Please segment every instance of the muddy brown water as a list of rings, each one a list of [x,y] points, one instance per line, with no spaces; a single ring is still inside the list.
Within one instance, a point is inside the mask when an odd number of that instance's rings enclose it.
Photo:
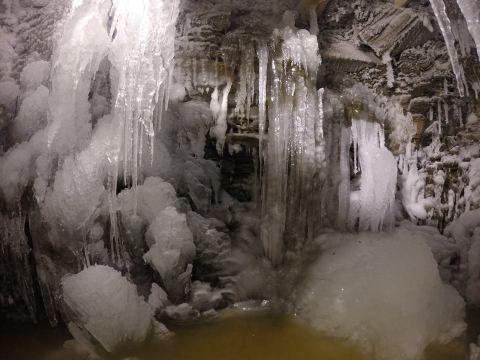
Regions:
[[[175,327],[175,335],[159,343],[147,345],[133,353],[116,354],[112,359],[119,360],[128,358],[134,360],[281,360],[374,360],[357,349],[341,341],[319,333],[290,317],[261,313],[240,315],[236,314],[220,317],[207,321],[194,322]],[[13,324],[4,322],[0,327],[0,360],[77,360],[74,356],[61,348],[63,341],[67,339],[67,335],[59,329],[52,329],[46,324],[37,325]],[[458,340],[446,345],[430,346],[426,352],[425,360],[464,360],[466,356],[466,341]]]

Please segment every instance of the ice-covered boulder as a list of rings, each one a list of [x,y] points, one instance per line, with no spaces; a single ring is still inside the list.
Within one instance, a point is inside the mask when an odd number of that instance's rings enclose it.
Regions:
[[[431,251],[422,237],[404,229],[400,229],[389,233],[327,234],[318,239],[322,249],[322,254],[309,270],[304,284],[298,295],[297,314],[316,328],[330,335],[347,339],[382,360],[411,359],[421,359],[426,345],[436,342],[445,343],[460,335],[465,330],[464,315],[464,302],[453,287],[442,283]]]
[[[110,267],[97,265],[87,268],[76,275],[68,275],[62,279],[63,298],[64,304],[71,319],[78,327],[96,339],[106,351],[111,352],[123,344],[130,343],[143,343],[155,330],[156,325],[151,307],[137,294],[135,285],[131,283],[117,271]]]
[[[137,189],[127,189],[122,191],[118,196],[118,205],[121,212],[124,217],[128,217],[133,215],[136,213],[142,219],[149,223],[163,210],[167,207],[175,205],[176,197],[175,190],[171,184],[158,177],[150,177],[145,180],[143,184],[138,186]]]
[[[146,235],[146,241],[150,248],[143,258],[148,263],[159,273],[165,286],[166,291],[173,300],[182,298],[185,294],[185,289],[188,285],[190,281],[191,270],[186,265],[192,263],[195,257],[195,246],[193,240],[193,235],[188,227],[185,214],[179,214],[174,207],[168,207],[162,210],[149,226]]]

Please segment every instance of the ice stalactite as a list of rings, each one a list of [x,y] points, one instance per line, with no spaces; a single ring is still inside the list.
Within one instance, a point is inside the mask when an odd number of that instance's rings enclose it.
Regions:
[[[430,3],[434,12],[439,26],[445,41],[452,68],[456,78],[459,95],[463,97],[466,91],[468,92],[468,86],[465,77],[464,71],[459,59],[455,44],[455,37],[452,28],[451,23],[446,11],[446,6],[443,0],[430,0]]]
[[[222,96],[221,101],[218,108],[218,115],[216,119],[215,127],[212,129],[212,133],[216,140],[216,148],[219,155],[223,154],[223,150],[225,142],[227,129],[228,129],[227,121],[228,111],[228,99],[232,85],[232,81],[229,79],[226,84],[222,91]],[[218,103],[218,99],[215,105],[215,107]]]
[[[379,123],[361,119],[352,121],[352,145],[357,148],[358,160],[361,172],[360,185],[360,190],[352,192],[350,205],[349,222],[351,228],[356,228],[358,223],[358,229],[363,230],[378,231],[392,227],[394,223],[393,213],[397,178],[397,168],[396,161],[393,155],[385,146],[383,128]]]
[[[110,3],[106,1],[96,0],[89,1],[77,1],[72,3],[72,8],[62,23],[57,43],[55,47],[52,60],[51,91],[49,103],[48,122],[48,145],[51,151],[60,155],[77,150],[82,147],[90,134],[91,130],[88,96],[92,79],[97,71],[101,61],[106,54],[110,41],[106,28]]]
[[[388,88],[393,88],[395,80],[392,62],[393,61],[391,57],[390,52],[386,52],[383,56],[382,58],[382,62],[386,65],[387,69],[387,84]]]
[[[469,31],[476,45],[478,57],[480,58],[480,8],[477,0],[457,0],[457,3],[466,20]]]
[[[257,51],[258,63],[259,63],[258,88],[259,110],[258,120],[259,122],[259,172],[261,177],[262,172],[264,157],[264,151],[263,142],[265,133],[266,121],[266,114],[267,92],[267,81],[268,59],[268,49],[266,44],[259,44]]]
[[[116,92],[114,97],[115,101],[114,116],[120,122],[123,133],[123,175],[125,184],[130,178],[133,186],[137,187],[139,161],[141,154],[140,140],[145,132],[148,136],[151,150],[156,130],[160,127],[161,115],[168,102],[168,91],[174,56],[175,25],[178,14],[179,1],[155,1],[151,0],[135,1],[116,0],[113,4],[112,11],[112,22],[110,30],[110,35],[113,39],[110,49],[109,58],[115,71],[111,78]],[[158,107],[158,117],[154,117],[154,107]]]
[[[266,154],[266,163],[263,175],[262,207],[263,207],[261,236],[266,255],[275,265],[281,264],[285,252],[294,251],[301,247],[307,239],[313,236],[313,215],[312,192],[316,168],[316,134],[321,134],[318,129],[321,123],[319,112],[319,98],[316,87],[316,79],[317,69],[321,61],[316,36],[304,30],[297,30],[287,27],[281,30],[274,30],[274,39],[280,46],[278,50],[270,55],[268,67],[270,83],[268,90],[269,101],[268,118],[268,148]]]

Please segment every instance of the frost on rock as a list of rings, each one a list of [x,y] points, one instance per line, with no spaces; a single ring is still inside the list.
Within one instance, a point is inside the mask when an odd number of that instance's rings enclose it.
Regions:
[[[193,241],[193,236],[187,224],[186,218],[185,214],[179,214],[174,207],[167,207],[158,214],[147,229],[146,240],[150,250],[144,254],[144,260],[152,266],[159,274],[165,286],[167,293],[175,300],[184,298],[190,279],[191,270],[188,269],[187,264],[191,264],[195,257],[195,245]]]
[[[297,314],[314,327],[330,335],[346,339],[382,360],[413,359],[421,358],[426,345],[434,342],[447,343],[462,333],[467,325],[463,322],[464,310],[464,302],[453,287],[442,283],[431,251],[423,238],[415,233],[402,229],[393,232],[374,234],[361,233],[357,235],[339,234],[324,234],[317,239],[323,253],[309,271],[298,297]]]
[[[117,271],[107,266],[96,265],[85,269],[78,274],[65,276],[62,280],[63,303],[69,317],[87,337],[91,336],[108,352],[115,351],[120,345],[143,343],[152,332],[155,322],[151,308],[137,293],[135,285],[131,283]]]

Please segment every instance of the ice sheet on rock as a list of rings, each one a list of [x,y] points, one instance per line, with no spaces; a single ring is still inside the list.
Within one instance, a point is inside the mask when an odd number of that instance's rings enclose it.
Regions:
[[[150,250],[143,256],[144,260],[148,263],[159,273],[165,286],[167,293],[175,300],[181,299],[185,294],[185,289],[190,281],[190,277],[188,273],[187,264],[192,263],[195,257],[195,246],[193,240],[193,236],[187,224],[185,213],[180,215],[174,207],[167,207],[158,214],[147,229],[146,240]]]
[[[431,251],[423,238],[410,231],[403,229],[387,233],[334,234],[321,235],[317,240],[321,246],[322,254],[309,271],[298,297],[297,314],[314,327],[333,336],[344,338],[380,359],[391,360],[420,359],[427,345],[434,342],[446,343],[463,333],[466,326],[463,320],[464,312],[464,301],[452,286],[442,283]]]
[[[62,280],[63,301],[73,322],[81,329],[86,332],[102,345],[105,350],[109,352],[115,351],[121,345],[144,342],[153,331],[154,321],[152,309],[137,293],[135,285],[131,283],[117,271],[110,267],[97,265],[85,269],[78,274],[65,276]]]

